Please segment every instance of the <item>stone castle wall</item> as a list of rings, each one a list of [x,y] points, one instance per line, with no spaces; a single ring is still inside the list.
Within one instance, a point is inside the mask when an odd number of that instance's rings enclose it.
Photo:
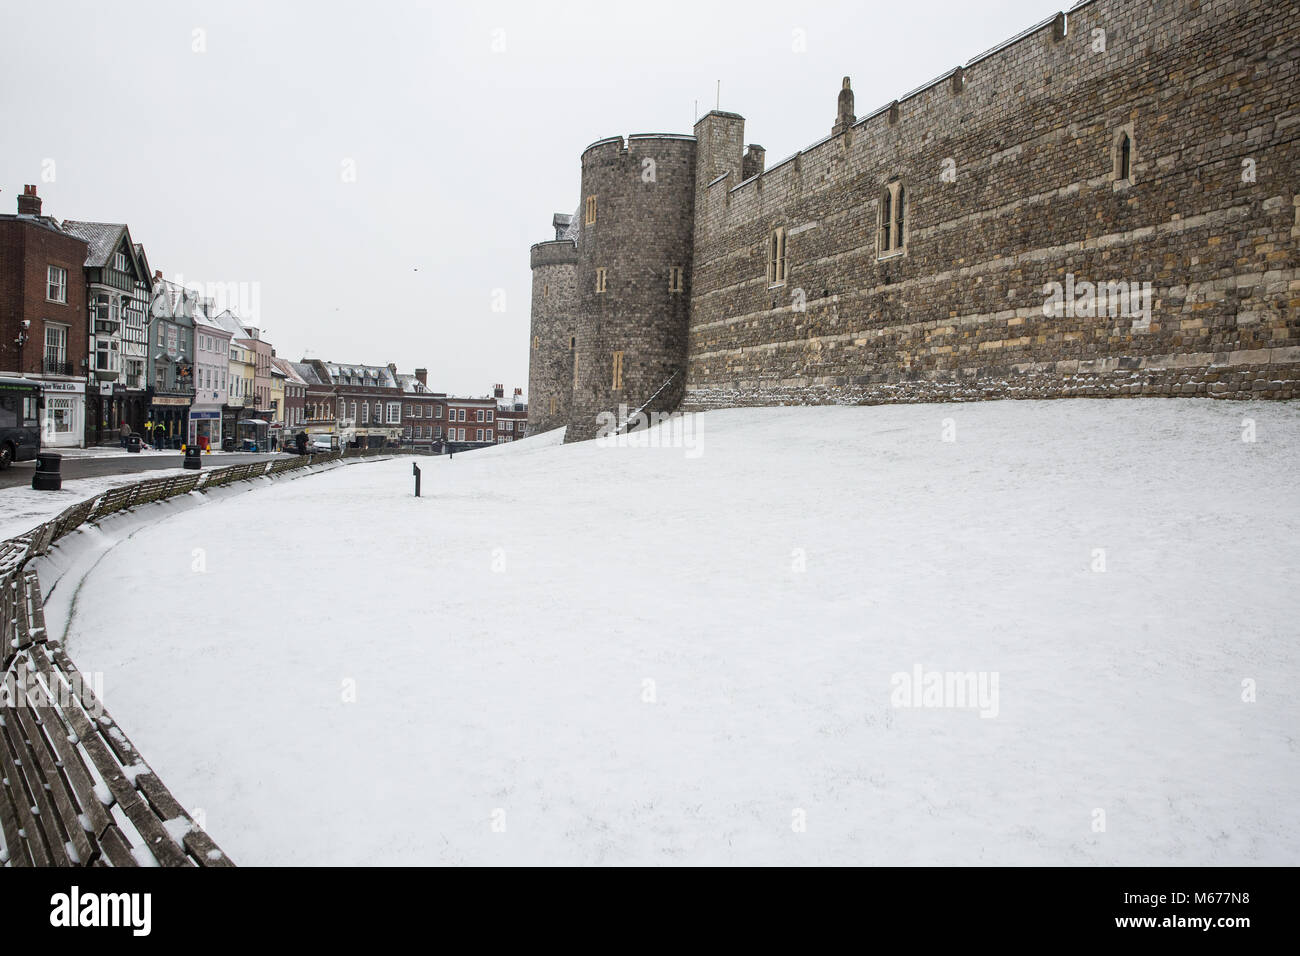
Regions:
[[[579,238],[576,268],[578,390],[571,407],[569,438],[590,437],[598,412],[642,403],[677,368],[683,373],[662,407],[921,401],[1077,396],[1174,395],[1287,399],[1300,395],[1300,66],[1300,5],[1286,0],[1087,0],[861,119],[827,110],[827,138],[765,170],[761,146],[744,153],[744,117],[715,111],[699,120],[693,137],[637,137],[600,141],[583,154],[583,197],[598,196],[598,223]],[[881,191],[891,182],[905,187],[905,250],[881,257],[877,247]],[[773,231],[786,234],[787,281],[771,283],[767,264]],[[667,149],[657,189],[639,182],[640,158],[649,149]],[[619,348],[636,369],[620,394],[609,389],[610,355]],[[660,295],[666,265],[683,263],[689,300]],[[611,294],[593,294],[597,264],[608,266]],[[1120,137],[1131,139],[1130,176],[1120,176]],[[840,93],[839,112],[853,108],[848,90]],[[1091,282],[1101,299],[1083,296]]]
[[[1299,235],[1300,5],[1274,1],[1136,3],[1095,0],[976,62],[744,183],[731,174],[698,195],[686,406],[1144,394],[1291,398],[1300,377],[1296,240]],[[1044,315],[1048,282],[1066,283],[1069,273],[1079,282],[1151,282],[1150,319],[1065,307],[1060,315]],[[907,187],[906,254],[878,260],[875,240],[881,187],[895,176]],[[767,281],[766,248],[777,226],[787,229],[788,282],[776,288]],[[1115,137],[1126,128],[1134,140],[1132,184],[1115,181]],[[701,139],[700,167],[739,166],[738,136],[731,135],[729,163],[719,163]]]

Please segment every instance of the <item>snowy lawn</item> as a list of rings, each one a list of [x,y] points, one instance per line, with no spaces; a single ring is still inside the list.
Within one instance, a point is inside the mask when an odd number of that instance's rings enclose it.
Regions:
[[[422,459],[425,498],[412,497],[411,458],[361,464],[216,500],[134,530],[84,579],[67,637],[74,661],[103,675],[106,704],[166,783],[238,864],[530,863],[1171,864],[1300,863],[1300,587],[1300,406],[1171,399],[725,410],[699,416],[696,450],[555,445],[552,435],[447,459]],[[983,697],[956,697],[966,672]],[[1253,419],[1256,441],[1243,441],[1243,418]]]
[[[0,488],[0,541],[25,534],[78,502],[94,497],[111,488],[140,481],[186,473],[182,467],[80,479],[64,479],[59,491],[39,491],[26,486]]]

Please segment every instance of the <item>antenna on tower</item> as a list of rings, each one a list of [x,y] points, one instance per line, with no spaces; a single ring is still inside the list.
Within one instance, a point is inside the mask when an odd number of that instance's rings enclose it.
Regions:
[[[720,78],[717,82],[717,97],[715,105],[715,109],[720,110]]]

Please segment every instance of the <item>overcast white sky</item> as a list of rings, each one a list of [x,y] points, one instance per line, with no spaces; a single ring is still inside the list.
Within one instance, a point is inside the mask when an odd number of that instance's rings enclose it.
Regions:
[[[721,79],[721,107],[747,117],[746,140],[764,145],[770,165],[830,132],[842,75],[851,75],[860,116],[1071,4],[1033,0],[813,2],[544,2],[441,5],[405,0],[301,3],[5,0],[0,8],[0,209],[12,213],[23,183],[37,183],[46,213],[62,219],[127,222],[156,269],[189,282],[248,283],[245,302],[257,300],[260,323],[280,356],[430,368],[430,385],[462,394],[484,394],[494,382],[527,387],[530,244],[551,237],[551,215],[578,206],[579,152],[600,137],[637,132],[691,132],[695,111],[711,109]],[[505,311],[492,310],[497,289],[504,290]],[[343,181],[348,159],[356,181]]]

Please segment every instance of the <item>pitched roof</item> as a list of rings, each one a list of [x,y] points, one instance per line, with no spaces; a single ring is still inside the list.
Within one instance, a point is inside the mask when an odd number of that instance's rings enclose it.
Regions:
[[[313,366],[306,362],[288,362],[306,385],[325,385],[329,384],[321,380]]]
[[[277,356],[272,356],[271,361],[273,368],[285,375],[289,382],[296,384],[306,385],[308,383],[298,371],[295,364]]]
[[[103,267],[107,265],[109,258],[116,250],[123,234],[127,229],[126,223],[99,223],[64,220],[63,225],[64,231],[83,239],[88,243],[88,253],[84,265],[88,267]]]

